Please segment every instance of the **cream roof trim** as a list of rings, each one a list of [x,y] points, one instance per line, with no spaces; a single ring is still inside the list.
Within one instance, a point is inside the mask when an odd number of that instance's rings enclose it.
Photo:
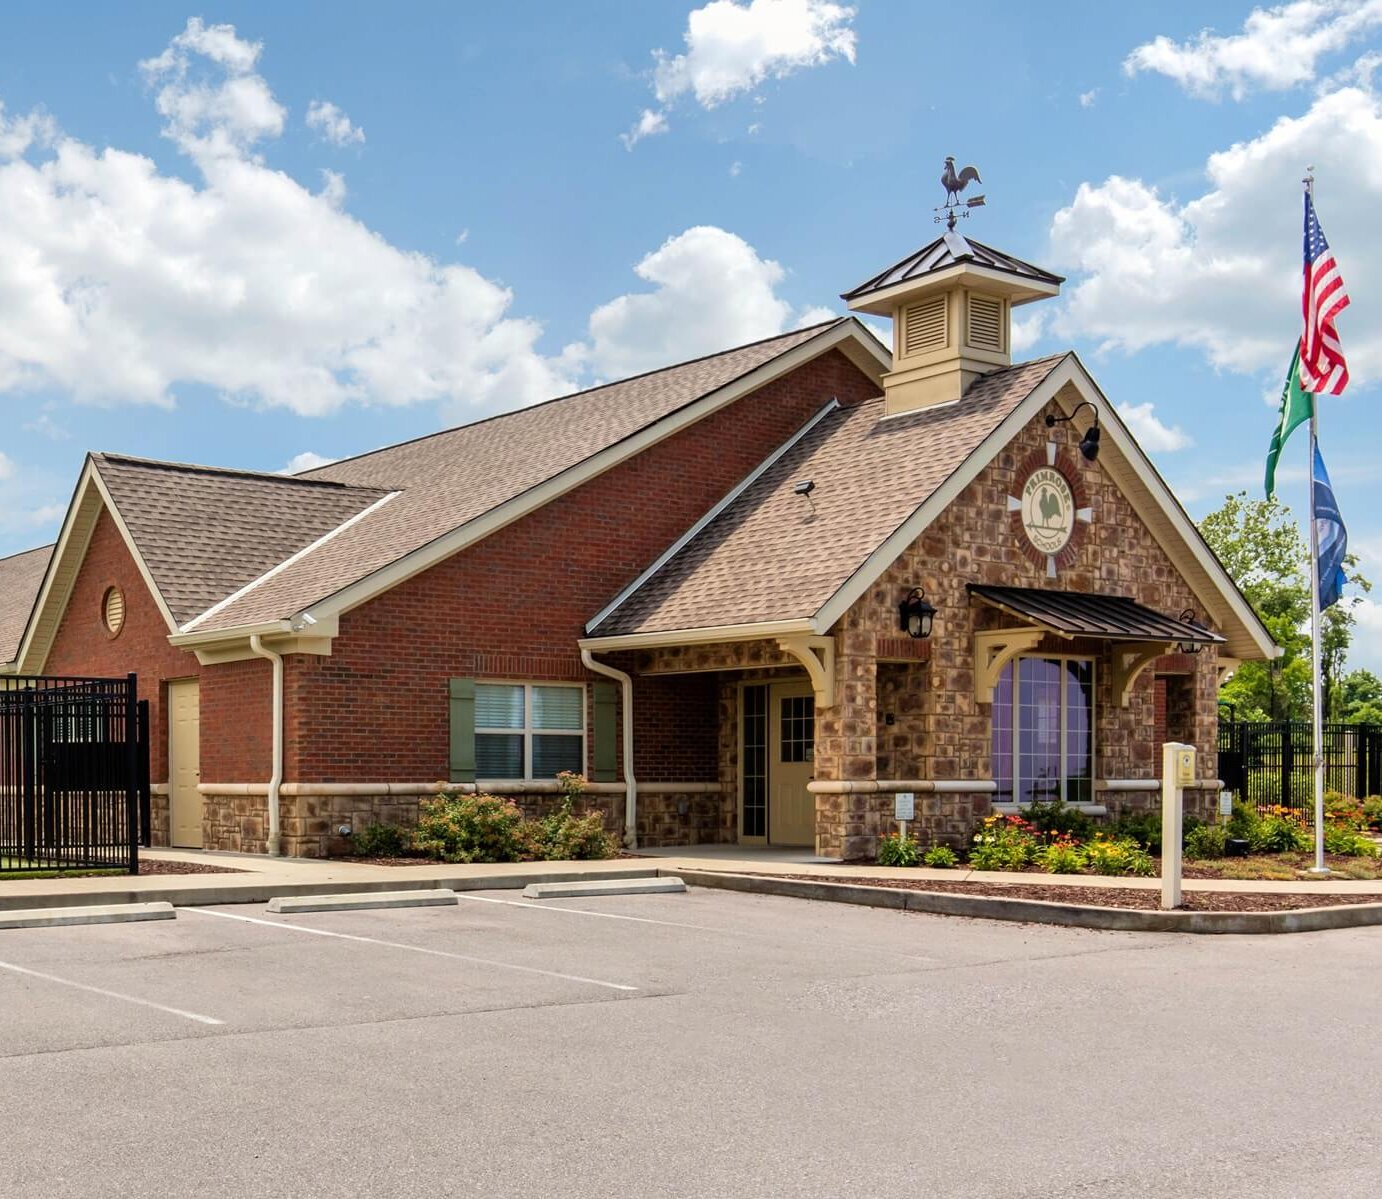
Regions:
[[[815,629],[809,618],[777,621],[620,635],[602,638],[595,636],[579,639],[577,645],[583,649],[607,651],[770,639],[787,636],[814,635]]]
[[[1073,351],[977,446],[931,496],[878,547],[811,619],[815,633],[825,634],[920,534],[947,508],[1027,422],[1069,385],[1079,396],[1074,402],[1058,399],[1068,413],[1082,399],[1096,404],[1106,441],[1118,450],[1117,456],[1101,456],[1101,463],[1136,507],[1157,541],[1185,576],[1192,590],[1225,630],[1231,655],[1247,658],[1275,658],[1281,652],[1234,583]],[[1151,501],[1151,508],[1137,501],[1143,497]]]
[[[307,613],[319,621],[339,617],[547,504],[571,490],[835,347],[879,381],[892,367],[891,356],[857,318],[847,316],[793,348],[548,479],[350,585],[295,613],[292,622]],[[174,643],[186,647],[199,643],[195,631],[178,637]],[[216,634],[219,641],[230,635],[248,635],[245,629],[226,629]]]
[[[590,634],[683,548],[806,435],[825,417],[840,407],[838,399],[834,397],[788,439],[769,455],[684,533],[645,570],[608,603],[586,626],[586,632]]]
[[[88,456],[82,471],[14,663],[14,674],[37,674],[42,672],[55,639],[101,511],[108,511],[171,634],[178,626],[129,530],[112,499],[92,459]]]

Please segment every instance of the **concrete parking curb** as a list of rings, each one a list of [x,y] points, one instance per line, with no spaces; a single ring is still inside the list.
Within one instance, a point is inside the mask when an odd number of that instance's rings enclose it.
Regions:
[[[397,891],[404,882],[411,889],[449,888],[454,891],[520,889],[534,882],[583,880],[590,877],[589,871],[565,869],[559,870],[516,869],[510,873],[464,874],[464,867],[439,866],[435,876],[353,881],[337,877],[323,882],[287,882],[270,878],[235,881],[235,875],[224,875],[226,881],[212,885],[109,888],[101,891],[63,892],[56,889],[47,893],[7,896],[0,892],[0,916],[13,909],[43,906],[62,907],[141,903],[156,900],[180,906],[212,906],[243,903],[267,903],[271,898]],[[660,872],[652,865],[602,870],[599,878],[656,878]]]
[[[1102,907],[992,896],[937,892],[691,870],[679,867],[677,873],[688,885],[736,891],[974,918],[1048,924],[1112,931],[1172,932],[1202,934],[1275,934],[1309,932],[1382,924],[1382,903],[1350,904],[1267,912],[1156,911]]]
[[[450,888],[433,887],[398,891],[370,892],[337,892],[316,896],[275,896],[268,902],[268,912],[283,914],[438,906],[455,906],[458,902],[455,891]]]
[[[663,874],[658,877],[626,879],[604,879],[567,882],[549,881],[529,883],[522,892],[523,898],[538,899],[596,897],[604,895],[621,896],[641,894],[660,894],[685,892],[686,888],[681,878],[675,875]]]
[[[173,919],[177,916],[172,905],[164,901],[117,904],[104,904],[17,909],[0,912],[0,929],[44,928],[62,926]]]

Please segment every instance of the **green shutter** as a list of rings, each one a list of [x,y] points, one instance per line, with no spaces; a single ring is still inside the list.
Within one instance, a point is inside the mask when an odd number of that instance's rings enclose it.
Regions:
[[[450,679],[449,685],[450,729],[449,778],[451,782],[474,782],[476,778],[475,721],[475,679]]]
[[[617,776],[617,709],[618,687],[611,681],[596,681],[593,686],[593,765],[592,782],[614,782]]]

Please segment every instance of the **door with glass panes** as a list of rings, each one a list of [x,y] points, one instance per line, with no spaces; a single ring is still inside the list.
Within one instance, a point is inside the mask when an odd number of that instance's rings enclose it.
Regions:
[[[768,694],[768,839],[771,844],[790,846],[815,846],[815,798],[806,788],[814,774],[814,740],[815,726],[814,693],[808,680],[772,684]]]

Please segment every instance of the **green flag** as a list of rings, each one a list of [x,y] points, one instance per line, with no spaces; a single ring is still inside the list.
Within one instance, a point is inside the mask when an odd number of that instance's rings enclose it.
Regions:
[[[1299,379],[1300,347],[1298,343],[1289,368],[1280,403],[1280,417],[1278,427],[1273,433],[1267,457],[1265,475],[1265,489],[1268,500],[1273,496],[1275,489],[1275,472],[1279,456],[1291,432],[1300,424],[1310,419],[1313,411],[1313,395],[1302,390]]]

